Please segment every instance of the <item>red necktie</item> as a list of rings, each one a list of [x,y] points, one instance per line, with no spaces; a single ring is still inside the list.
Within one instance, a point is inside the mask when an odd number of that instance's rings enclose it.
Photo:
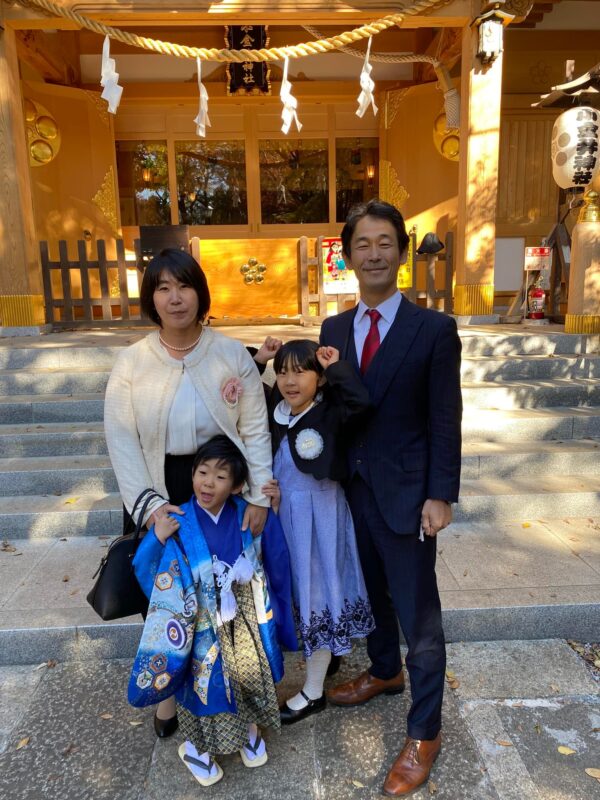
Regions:
[[[360,368],[363,375],[365,374],[380,345],[380,337],[378,327],[378,322],[382,315],[375,309],[370,309],[365,312],[371,318],[371,325],[365,340],[362,353]]]

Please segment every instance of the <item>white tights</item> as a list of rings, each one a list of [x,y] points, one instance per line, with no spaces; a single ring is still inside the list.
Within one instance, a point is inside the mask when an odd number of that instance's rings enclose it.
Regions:
[[[307,697],[311,700],[319,699],[323,693],[323,688],[326,675],[331,659],[331,652],[326,649],[321,649],[314,652],[310,657],[306,659],[306,679],[302,690]],[[307,706],[307,702],[300,692],[287,701],[288,707],[293,710],[300,710]]]

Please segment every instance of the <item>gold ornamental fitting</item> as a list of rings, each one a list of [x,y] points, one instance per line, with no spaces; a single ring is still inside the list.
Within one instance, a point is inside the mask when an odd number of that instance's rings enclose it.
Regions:
[[[578,218],[578,222],[596,222],[600,221],[600,207],[599,202],[600,196],[597,192],[590,190],[585,195],[584,200],[584,204],[581,210]]]

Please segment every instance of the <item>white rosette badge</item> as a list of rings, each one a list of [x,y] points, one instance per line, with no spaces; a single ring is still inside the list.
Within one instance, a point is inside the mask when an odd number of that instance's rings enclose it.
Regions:
[[[312,460],[317,458],[323,451],[324,443],[322,436],[315,430],[311,428],[307,428],[299,432],[295,440],[295,446],[299,456],[306,460]]]

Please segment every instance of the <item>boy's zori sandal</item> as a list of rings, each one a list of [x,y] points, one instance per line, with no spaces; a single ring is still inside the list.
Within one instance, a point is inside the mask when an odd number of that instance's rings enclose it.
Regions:
[[[207,753],[199,755],[194,745],[190,741],[185,741],[178,749],[179,756],[194,777],[202,786],[207,787],[220,781],[224,774],[222,769],[216,761]]]
[[[245,766],[249,768],[255,768],[263,765],[268,761],[268,756],[265,744],[259,731],[257,729],[253,744],[252,741],[252,734],[250,735],[248,743],[240,749],[240,755]]]

